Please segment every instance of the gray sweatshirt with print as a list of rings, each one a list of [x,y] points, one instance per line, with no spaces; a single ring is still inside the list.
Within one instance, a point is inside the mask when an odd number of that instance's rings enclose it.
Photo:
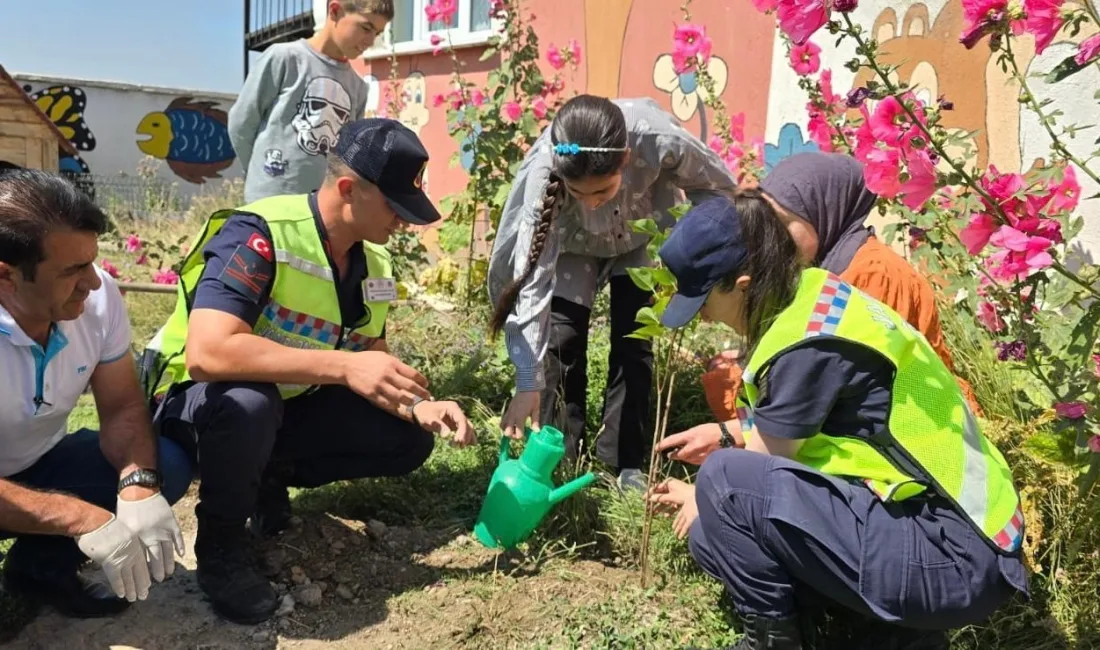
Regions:
[[[732,194],[737,184],[721,159],[650,98],[612,100],[622,109],[627,123],[631,163],[624,172],[619,194],[595,211],[585,211],[567,194],[533,273],[519,293],[516,305],[503,327],[508,354],[516,369],[517,391],[540,391],[545,385],[542,364],[548,343],[550,306],[556,283],[556,262],[561,251],[605,258],[617,257],[647,244],[651,236],[632,231],[628,221],[653,218],[663,229],[674,222],[667,210],[682,201],[681,190],[693,204],[715,194]],[[507,284],[524,273],[550,174],[552,157],[549,127],[538,138],[518,170],[495,237],[488,277],[490,299],[495,303]]]
[[[229,135],[245,174],[245,201],[249,202],[273,195],[306,193],[318,189],[324,179],[327,153],[334,144],[340,128],[349,121],[364,116],[368,87],[347,62],[332,59],[314,50],[305,39],[293,42],[273,45],[262,54],[248,76],[228,116]]]

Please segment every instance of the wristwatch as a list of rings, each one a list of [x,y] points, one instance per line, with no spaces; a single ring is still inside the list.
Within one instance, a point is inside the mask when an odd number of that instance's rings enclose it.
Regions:
[[[418,396],[414,396],[412,403],[406,407],[406,411],[410,418],[412,422],[418,426],[422,426],[421,425],[414,413],[415,406],[422,402],[427,401],[432,401]]]
[[[117,490],[120,492],[124,489],[131,486],[139,486],[159,490],[162,486],[163,482],[163,478],[157,470],[140,468],[123,477],[119,482]]]
[[[734,442],[729,432],[725,422],[717,422],[721,432],[720,443],[720,448],[729,448],[733,446]]]

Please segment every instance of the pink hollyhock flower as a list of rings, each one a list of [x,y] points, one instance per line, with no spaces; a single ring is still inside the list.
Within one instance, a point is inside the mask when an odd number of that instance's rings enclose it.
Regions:
[[[425,14],[430,22],[436,22],[449,23],[457,12],[457,0],[432,0],[431,4],[425,6]]]
[[[1053,405],[1058,416],[1066,419],[1070,419],[1074,420],[1083,418],[1087,412],[1088,408],[1085,403],[1078,401],[1072,402],[1060,402]]]
[[[828,22],[829,10],[826,0],[777,0],[777,16],[780,28],[796,45],[802,45],[817,31]]]
[[[874,148],[869,151],[866,156],[864,173],[866,186],[873,192],[884,198],[894,198],[901,191],[900,170],[901,159],[899,151],[895,149],[882,149]]]
[[[465,102],[463,96],[458,90],[453,90],[448,97],[452,109],[457,111],[463,109]]]
[[[731,139],[737,142],[743,142],[745,138],[745,121],[746,117],[744,112],[740,112],[730,117],[730,133]]]
[[[1063,171],[1063,177],[1062,182],[1051,187],[1052,200],[1050,206],[1054,212],[1061,213],[1063,212],[1068,213],[1073,211],[1077,206],[1081,189],[1076,177],[1075,168],[1071,165],[1067,165]]]
[[[1092,60],[1100,55],[1100,32],[1090,37],[1081,43],[1075,56],[1075,62],[1079,65],[1084,66]]]
[[[987,301],[981,301],[978,306],[978,319],[983,326],[991,332],[996,333],[1003,331],[1006,327],[995,306],[991,303]]]
[[[842,112],[845,99],[833,91],[832,82],[832,74],[830,69],[823,69],[819,77],[819,87],[822,99],[832,111],[837,113]]]
[[[485,94],[481,89],[476,89],[471,92],[470,103],[474,106],[479,107],[485,104],[486,100]]]
[[[134,253],[139,251],[142,247],[142,241],[136,234],[132,234],[127,237],[124,245],[125,249],[128,253]]]
[[[828,153],[833,151],[833,130],[830,124],[823,114],[817,111],[812,111],[807,124],[807,130],[811,140],[824,152]]]
[[[547,49],[547,55],[546,53],[547,60],[553,69],[558,70],[562,69],[565,65],[565,61],[559,49],[555,45],[550,44]]]
[[[541,119],[545,118],[548,111],[548,107],[543,96],[536,96],[531,103],[531,109],[536,118]]]
[[[446,97],[441,93],[434,95],[433,100],[433,107],[439,107],[446,103],[447,101]]]
[[[726,146],[724,140],[719,136],[715,135],[710,137],[707,144],[710,149],[716,153],[721,154],[724,150]]]
[[[969,49],[975,45],[999,23],[1004,20],[1007,8],[1007,0],[963,0],[964,20],[964,30],[960,37],[960,41]]]
[[[871,132],[875,139],[893,147],[908,147],[913,138],[921,134],[920,129],[911,120],[900,99],[890,96],[879,102],[870,118],[870,124]],[[919,101],[908,94],[902,99],[916,102],[914,112],[919,120],[924,123],[923,111]]]
[[[1053,264],[1053,258],[1047,252],[1054,242],[1044,237],[1026,235],[1009,226],[1002,226],[990,238],[990,244],[1002,249],[988,258],[987,266],[995,279],[1007,281],[1018,281],[1034,270],[1040,270]]]
[[[155,271],[152,278],[153,283],[157,284],[172,285],[178,284],[179,276],[174,270],[170,269],[162,270],[164,269]]]
[[[806,76],[816,73],[820,67],[820,58],[821,48],[811,41],[807,41],[805,44],[793,46],[790,51],[789,58],[790,64],[793,70],[800,76]]]
[[[522,107],[515,101],[510,101],[503,104],[500,111],[501,117],[505,122],[511,123],[515,123],[521,118],[523,111]]]
[[[1087,444],[1091,452],[1095,453],[1100,454],[1100,435],[1093,435],[1089,440]]]
[[[776,10],[778,0],[752,0],[753,5],[759,12],[766,12]]]
[[[1035,36],[1037,54],[1041,54],[1052,42],[1065,23],[1061,15],[1061,10],[1064,0],[1025,0],[1024,4],[1027,15],[1024,29]]]
[[[928,153],[923,150],[913,150],[906,158],[906,165],[910,179],[901,186],[900,191],[903,195],[902,203],[912,210],[917,211],[936,192],[937,174],[933,163]]]
[[[433,47],[432,54],[437,55],[443,51],[443,38],[437,34],[432,34],[430,38],[430,42]]]
[[[848,13],[855,10],[858,5],[858,0],[834,0],[833,5],[833,9],[842,13]]]
[[[147,257],[143,252],[134,262],[138,265],[145,265],[148,261]]]
[[[984,213],[976,213],[971,215],[968,225],[959,232],[960,239],[971,255],[978,255],[986,246],[997,228],[997,224],[991,215]]]
[[[705,26],[693,24],[684,24],[676,27],[674,33],[674,45],[672,54],[675,71],[681,74],[689,69],[694,59],[694,65],[703,66],[709,61],[713,45],[712,41],[706,34]]]
[[[118,278],[120,274],[119,269],[112,263],[108,259],[103,259],[100,264],[100,267],[109,275],[113,278]]]
[[[568,47],[571,57],[573,65],[580,65],[582,60],[582,52],[581,47],[577,39],[571,39],[569,42]]]

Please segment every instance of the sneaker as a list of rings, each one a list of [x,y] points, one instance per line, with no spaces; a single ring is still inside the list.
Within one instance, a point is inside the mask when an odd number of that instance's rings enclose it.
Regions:
[[[236,624],[253,625],[269,619],[275,614],[279,601],[273,588],[259,570],[243,524],[231,525],[200,517],[195,547],[198,582],[218,615]]]
[[[623,468],[620,472],[617,481],[619,489],[624,492],[636,491],[637,492],[644,492],[647,488],[648,476],[639,469],[633,468]]]
[[[117,615],[126,610],[130,604],[126,599],[117,597],[107,585],[88,579],[76,570],[66,571],[52,571],[45,567],[27,567],[11,566],[10,561],[3,574],[3,586],[6,593],[24,600],[33,612],[39,604],[48,604],[64,616],[75,618],[101,618]]]
[[[292,511],[288,489],[284,486],[265,482],[261,486],[257,499],[256,509],[250,519],[250,528],[253,534],[259,537],[272,537],[289,528]]]

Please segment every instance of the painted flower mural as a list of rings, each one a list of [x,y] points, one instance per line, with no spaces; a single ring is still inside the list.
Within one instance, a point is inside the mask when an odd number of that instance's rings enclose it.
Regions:
[[[694,71],[690,70],[677,74],[673,54],[662,54],[655,63],[653,73],[653,81],[656,88],[671,95],[672,114],[683,122],[689,121],[697,112],[700,117],[701,137],[706,139],[707,121],[704,102],[710,97],[707,91],[699,81]],[[711,56],[706,65],[706,69],[714,81],[716,95],[721,96],[725,89],[728,79],[728,66],[720,57]]]

